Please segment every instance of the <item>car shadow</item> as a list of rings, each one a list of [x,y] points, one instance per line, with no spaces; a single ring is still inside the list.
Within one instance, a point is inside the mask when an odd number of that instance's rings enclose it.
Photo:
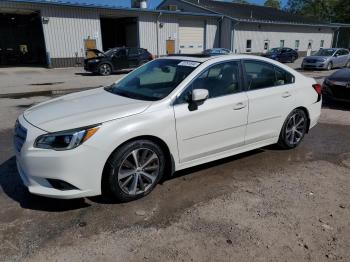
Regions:
[[[64,200],[48,198],[34,195],[29,193],[28,189],[24,186],[18,173],[16,165],[15,157],[14,156],[9,159],[0,165],[0,189],[10,198],[15,201],[19,203],[22,208],[41,211],[54,212],[60,212],[79,209],[91,206],[83,199]]]

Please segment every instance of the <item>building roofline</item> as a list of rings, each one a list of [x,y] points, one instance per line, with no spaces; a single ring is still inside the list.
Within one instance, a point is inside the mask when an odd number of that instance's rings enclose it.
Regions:
[[[261,20],[255,19],[257,20],[251,19],[243,19],[230,16],[217,12],[205,7],[196,4],[185,0],[176,0],[199,8],[200,8],[204,10],[209,11],[215,14],[220,15],[223,17],[225,17],[235,21],[251,23],[256,23],[271,24],[290,25],[308,26],[319,27],[326,27],[335,28],[338,26],[335,26],[330,23],[331,24],[327,24],[299,23],[288,22],[276,21],[271,21]],[[163,0],[159,6],[164,2],[167,0]],[[254,4],[249,4],[252,5]]]
[[[185,15],[202,16],[217,17],[221,17],[222,15],[204,13],[186,12],[172,11],[164,10],[160,10],[146,9],[136,8],[124,7],[108,5],[101,5],[81,3],[74,3],[67,1],[55,1],[55,2],[44,0],[8,0],[5,2],[14,3],[24,3],[36,5],[44,5],[60,7],[70,7],[77,8],[92,9],[107,10],[126,11],[138,13],[163,14]]]

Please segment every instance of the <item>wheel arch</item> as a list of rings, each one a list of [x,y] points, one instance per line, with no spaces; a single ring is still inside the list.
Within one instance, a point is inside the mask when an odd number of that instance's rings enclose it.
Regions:
[[[107,60],[103,60],[105,61],[101,61],[98,65],[98,69],[101,65],[106,64],[107,64],[111,66],[112,71],[114,71],[115,70],[112,62]]]
[[[172,176],[175,171],[175,161],[171,152],[168,146],[165,141],[160,138],[156,136],[150,135],[144,135],[140,136],[137,136],[129,139],[125,141],[119,145],[111,152],[106,161],[104,165],[102,174],[101,183],[101,188],[103,193],[103,191],[109,169],[109,161],[114,153],[120,148],[126,144],[137,140],[148,140],[153,142],[160,146],[165,155],[166,159],[165,168],[165,173],[163,179],[168,176]]]
[[[306,133],[308,133],[310,128],[310,115],[308,109],[305,107],[301,106],[294,109],[299,109],[303,111],[304,111],[305,115],[306,113],[307,119],[307,128]]]

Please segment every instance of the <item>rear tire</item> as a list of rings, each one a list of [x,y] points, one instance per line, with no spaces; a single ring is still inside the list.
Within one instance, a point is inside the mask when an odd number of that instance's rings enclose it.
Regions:
[[[291,149],[297,147],[301,142],[304,137],[307,130],[308,125],[308,121],[306,113],[303,110],[299,109],[295,109],[288,115],[283,125],[280,135],[279,140],[277,144],[282,148],[287,149]]]
[[[158,183],[164,174],[165,170],[165,156],[161,148],[154,142],[147,140],[137,140],[128,143],[122,146],[114,152],[107,162],[103,175],[102,188],[103,194],[119,202],[129,202],[143,197],[150,193]]]

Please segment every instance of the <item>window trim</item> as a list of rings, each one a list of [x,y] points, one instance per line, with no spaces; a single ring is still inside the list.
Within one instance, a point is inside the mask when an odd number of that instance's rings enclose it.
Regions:
[[[247,39],[246,42],[246,48],[245,48],[247,53],[251,53],[252,49],[252,39]],[[250,47],[248,47],[248,41],[250,41]]]
[[[243,75],[242,60],[240,59],[232,59],[228,60],[227,60],[214,63],[208,66],[199,72],[183,89],[177,94],[172,106],[185,104],[187,102],[180,102],[179,99],[182,95],[184,93],[188,90],[195,80],[199,78],[199,76],[212,67],[213,67],[219,64],[232,62],[236,62],[238,63],[239,73],[239,80],[238,82],[240,91],[232,94],[229,94],[211,98],[207,99],[212,99],[224,97],[241,93],[246,91],[245,87],[244,74]]]
[[[241,67],[243,75],[245,91],[247,92],[261,90],[268,89],[266,88],[280,87],[293,84],[295,83],[295,75],[286,70],[279,66],[271,63],[255,59],[251,59],[247,58],[249,59],[242,59],[241,62]],[[265,87],[257,89],[250,89],[247,78],[247,72],[246,72],[244,64],[247,61],[252,62],[256,62],[262,64],[267,64],[272,66],[273,68],[274,66],[275,77],[276,75],[275,67],[276,68],[278,68],[290,74],[293,78],[293,82],[291,83],[281,85],[277,85]]]

